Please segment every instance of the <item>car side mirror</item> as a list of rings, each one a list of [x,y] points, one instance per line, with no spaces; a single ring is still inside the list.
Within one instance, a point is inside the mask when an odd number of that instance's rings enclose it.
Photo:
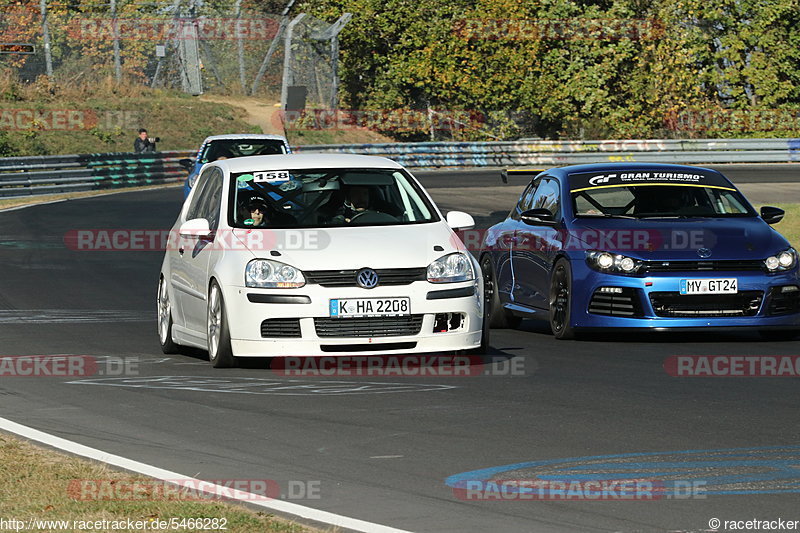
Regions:
[[[211,231],[208,220],[204,218],[195,218],[182,223],[179,229],[179,234],[183,237],[187,237],[206,238],[210,236],[212,232]]]
[[[552,213],[548,209],[542,208],[537,208],[533,209],[527,210],[520,214],[520,218],[525,224],[532,225],[552,225],[556,224],[556,220]]]
[[[447,223],[453,230],[464,230],[471,229],[476,225],[473,217],[465,212],[457,211],[451,211],[447,213],[446,218]]]
[[[178,164],[185,169],[185,170],[190,171],[194,168],[194,163],[191,159],[185,158],[178,160]]]
[[[775,224],[781,221],[785,215],[785,211],[779,208],[771,206],[763,206],[760,210],[760,215],[763,220],[770,225]]]

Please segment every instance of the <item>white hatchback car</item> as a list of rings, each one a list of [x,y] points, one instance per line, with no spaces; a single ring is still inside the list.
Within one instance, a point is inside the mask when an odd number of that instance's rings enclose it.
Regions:
[[[488,328],[484,321],[483,284],[478,265],[453,230],[473,227],[472,216],[455,210],[444,217],[414,177],[398,163],[385,158],[354,155],[309,154],[247,157],[209,163],[202,171],[173,228],[161,270],[158,293],[158,331],[163,352],[175,352],[181,345],[207,349],[214,367],[232,367],[238,357],[320,356],[466,352],[483,353],[488,343]]]

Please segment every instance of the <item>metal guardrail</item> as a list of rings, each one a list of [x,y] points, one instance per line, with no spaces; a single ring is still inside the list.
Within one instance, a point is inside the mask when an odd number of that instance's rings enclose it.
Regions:
[[[555,166],[571,164],[627,161],[675,163],[755,163],[800,161],[800,139],[733,139],[725,140],[706,139],[702,140],[623,140],[601,141],[551,141],[400,143],[342,145],[311,145],[292,147],[296,153],[346,153],[386,156],[408,167],[480,167]],[[180,159],[194,157],[195,151],[176,151],[151,154],[120,153],[22,157],[0,159],[0,197],[45,194],[57,192],[93,190],[182,181],[188,173],[177,163]]]
[[[17,157],[0,159],[0,197],[12,197],[30,195],[49,194],[63,192],[107,189],[182,181],[187,175],[186,170],[178,164],[179,159],[191,157],[195,152],[181,151],[146,154],[120,153]]]
[[[300,146],[292,149],[298,152],[346,153],[386,156],[408,167],[454,166],[460,167],[548,165],[553,166],[573,164],[630,161],[635,162],[688,163],[752,163],[800,161],[800,139],[694,139],[690,140],[620,140],[598,141],[530,141],[461,143],[457,142],[441,143],[416,143]]]

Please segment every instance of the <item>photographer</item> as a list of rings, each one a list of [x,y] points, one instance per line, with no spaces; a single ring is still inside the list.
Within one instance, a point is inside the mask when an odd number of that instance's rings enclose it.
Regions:
[[[155,138],[149,137],[146,129],[142,128],[139,131],[139,135],[134,144],[134,151],[137,153],[152,153],[157,151],[156,147],[156,143],[160,141],[160,138],[156,137]]]

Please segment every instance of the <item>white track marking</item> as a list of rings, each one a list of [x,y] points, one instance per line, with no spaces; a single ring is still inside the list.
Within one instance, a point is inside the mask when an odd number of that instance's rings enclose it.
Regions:
[[[69,453],[105,463],[125,470],[134,472],[165,481],[181,481],[199,486],[200,480],[96,449],[37,430],[0,417],[0,429]],[[253,494],[203,482],[203,487],[209,487],[209,493],[218,493],[222,491],[233,499],[282,513],[352,530],[371,533],[409,533],[407,531],[319,510],[280,500],[261,501]]]

